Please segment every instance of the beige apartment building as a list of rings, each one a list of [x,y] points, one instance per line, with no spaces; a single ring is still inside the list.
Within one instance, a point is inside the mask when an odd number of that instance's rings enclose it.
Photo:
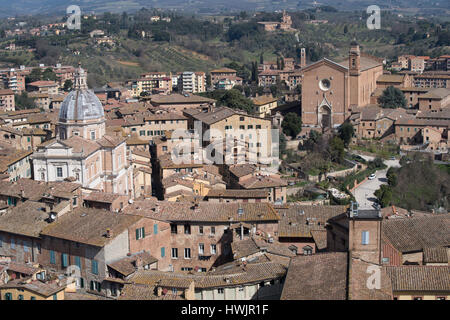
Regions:
[[[15,109],[15,104],[14,93],[12,90],[8,89],[3,89],[5,90],[0,90],[0,111],[14,111]]]

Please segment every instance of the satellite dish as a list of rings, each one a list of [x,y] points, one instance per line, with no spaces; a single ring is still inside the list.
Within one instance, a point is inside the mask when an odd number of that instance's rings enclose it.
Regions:
[[[56,215],[53,213],[51,213],[49,217],[51,221],[54,221],[56,219]]]
[[[130,205],[131,204],[133,203],[133,199],[129,199],[128,201]]]

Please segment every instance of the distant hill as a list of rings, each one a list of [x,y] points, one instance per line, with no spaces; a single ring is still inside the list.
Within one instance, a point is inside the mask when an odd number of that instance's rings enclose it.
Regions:
[[[318,1],[314,4],[312,0],[201,0],[73,0],[69,1],[65,0],[0,0],[0,17],[33,14],[63,14],[69,5],[79,5],[84,13],[94,12],[98,13],[108,11],[112,12],[135,11],[143,7],[151,8],[175,9],[180,11],[202,13],[208,14],[215,13],[223,13],[242,10],[253,11],[270,11],[286,9],[291,10],[304,9],[327,5],[333,6],[341,10],[361,10],[373,4],[373,0],[322,0]],[[427,13],[436,11],[438,14],[440,9],[445,9],[450,10],[450,2],[441,0],[387,0],[379,4],[382,8],[390,7],[407,9],[414,8],[419,8]]]

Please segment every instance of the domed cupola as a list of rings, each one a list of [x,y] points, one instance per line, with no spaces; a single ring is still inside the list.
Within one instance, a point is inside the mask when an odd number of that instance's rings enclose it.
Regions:
[[[105,123],[104,110],[100,101],[93,91],[89,90],[87,86],[87,75],[85,70],[79,65],[74,77],[74,90],[67,95],[60,107],[58,128],[59,138],[64,140],[74,135],[80,136],[86,139],[96,140],[101,138],[105,132]]]

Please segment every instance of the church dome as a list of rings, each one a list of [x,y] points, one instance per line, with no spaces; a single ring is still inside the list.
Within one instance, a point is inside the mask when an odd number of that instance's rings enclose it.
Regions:
[[[87,88],[86,75],[85,71],[80,66],[75,75],[75,81],[74,90],[67,95],[61,105],[59,113],[59,121],[68,121],[79,120],[77,121],[90,120],[104,118],[104,110],[102,104],[96,95],[92,91]]]
[[[59,116],[59,120],[87,120],[96,119],[104,117],[104,112],[103,107],[100,101],[96,95],[90,90],[86,89],[77,89],[77,90],[70,92],[64,100],[60,107]]]

